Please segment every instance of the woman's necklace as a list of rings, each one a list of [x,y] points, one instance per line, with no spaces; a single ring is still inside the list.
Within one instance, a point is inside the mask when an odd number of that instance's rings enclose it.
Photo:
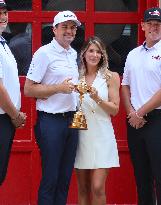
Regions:
[[[91,75],[85,75],[85,80],[87,84],[87,85],[92,86],[93,83],[95,79],[97,74],[95,73]]]

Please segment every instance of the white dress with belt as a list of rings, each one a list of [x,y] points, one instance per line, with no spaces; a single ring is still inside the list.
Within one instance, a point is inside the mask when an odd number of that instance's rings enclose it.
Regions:
[[[80,130],[77,150],[75,162],[75,168],[82,169],[93,169],[102,168],[119,167],[119,162],[118,151],[115,137],[113,127],[111,121],[110,115],[104,112],[102,108],[93,100],[90,98],[89,94],[85,94],[82,105],[82,109],[85,115],[87,122],[88,130]],[[98,92],[98,94],[102,99],[107,100],[108,98],[108,88],[106,80],[102,78],[101,74],[98,71],[98,73],[92,85],[92,86],[96,88]]]

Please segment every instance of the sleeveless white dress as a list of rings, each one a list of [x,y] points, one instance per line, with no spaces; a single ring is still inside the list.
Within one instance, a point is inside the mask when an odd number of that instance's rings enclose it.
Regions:
[[[89,94],[85,94],[82,104],[82,111],[84,112],[87,122],[88,130],[79,130],[79,137],[75,163],[74,167],[80,169],[91,169],[104,168],[119,167],[119,159],[117,146],[113,128],[111,121],[110,115],[104,112],[102,108],[93,100],[90,98]],[[91,87],[96,87],[98,94],[102,99],[107,100],[108,98],[108,88],[106,80],[102,78],[101,73],[100,75],[99,71]]]

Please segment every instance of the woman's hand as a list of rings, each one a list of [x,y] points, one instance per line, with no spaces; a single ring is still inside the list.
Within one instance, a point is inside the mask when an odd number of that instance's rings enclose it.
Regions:
[[[98,95],[98,91],[95,89],[97,88],[91,87],[89,93],[90,97],[96,102],[97,102],[101,99],[100,98]]]

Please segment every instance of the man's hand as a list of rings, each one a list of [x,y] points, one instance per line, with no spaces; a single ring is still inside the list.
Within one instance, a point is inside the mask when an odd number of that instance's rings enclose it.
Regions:
[[[67,79],[63,81],[60,85],[61,92],[64,93],[68,94],[73,93],[71,92],[75,89],[75,85],[71,82],[69,82],[73,79],[71,78],[67,78]]]
[[[147,122],[144,118],[137,115],[137,112],[131,112],[131,114],[130,112],[128,116],[127,116],[129,124],[133,127],[137,129],[138,129],[144,126],[145,123]]]
[[[26,113],[20,112],[19,112],[16,118],[12,119],[11,118],[12,122],[16,128],[20,128],[24,127],[24,126],[26,122]]]

